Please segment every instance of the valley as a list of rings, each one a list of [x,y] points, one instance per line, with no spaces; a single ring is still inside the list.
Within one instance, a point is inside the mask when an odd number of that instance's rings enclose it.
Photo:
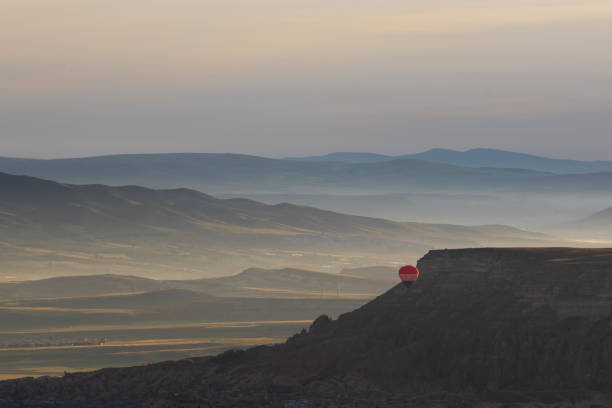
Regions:
[[[15,281],[68,275],[105,274],[133,275],[158,279],[187,279],[228,275],[251,267],[276,268],[292,267],[336,273],[345,268],[377,265],[396,266],[415,261],[421,254],[432,248],[453,248],[469,246],[564,245],[569,241],[552,236],[501,225],[464,226],[460,225],[394,221],[378,218],[351,215],[305,206],[285,203],[272,205],[241,198],[221,199],[190,189],[155,190],[138,186],[75,185],[24,176],[0,174],[0,255],[4,261],[0,264],[0,281]]]
[[[385,290],[396,280],[394,268],[368,268],[368,277],[350,273],[328,274],[294,269],[274,270],[250,269],[233,276],[206,279],[161,281],[130,276],[112,275],[72,276],[12,283],[0,283],[0,378],[47,375],[61,375],[65,372],[91,370],[110,366],[127,366],[206,355],[214,355],[229,349],[281,342],[312,323],[313,317],[326,312],[336,316],[358,307]]]

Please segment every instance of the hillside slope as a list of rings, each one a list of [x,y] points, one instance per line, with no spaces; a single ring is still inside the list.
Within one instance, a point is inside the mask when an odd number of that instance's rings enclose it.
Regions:
[[[612,242],[612,206],[603,210],[597,212],[589,216],[575,221],[567,222],[553,226],[547,229],[552,233],[558,234],[575,239],[581,239],[587,242]]]
[[[166,285],[193,290],[198,290],[218,296],[253,297],[315,297],[371,298],[389,288],[389,278],[396,280],[397,278],[395,270],[388,274],[387,279],[382,279],[378,276],[353,276],[341,274],[331,274],[288,268],[280,270],[269,270],[258,268],[250,268],[237,275],[225,277],[186,281],[166,281]]]
[[[489,153],[483,153],[484,161],[468,161],[462,166],[411,157],[401,157],[390,160],[359,162],[285,160],[234,154],[143,154],[45,160],[0,158],[0,172],[46,178],[66,183],[81,184],[97,183],[116,186],[135,185],[158,189],[189,188],[217,196],[249,198],[270,204],[289,202],[345,213],[404,221],[440,222],[454,224],[508,224],[526,228],[541,228],[582,217],[607,205],[612,199],[612,173],[605,167],[593,167],[591,172],[574,171],[578,174],[554,173],[563,169],[551,168],[551,172],[535,171],[508,167],[523,165],[529,168],[530,158],[525,164],[512,158],[502,159],[496,152],[488,159]]]
[[[216,406],[280,406],[284,399],[308,398],[311,404],[334,402],[335,406],[448,406],[472,406],[482,401],[521,402],[537,401],[556,402],[592,398],[612,392],[612,344],[607,340],[612,334],[612,250],[556,248],[530,249],[483,249],[430,251],[420,262],[421,277],[411,289],[399,285],[366,305],[333,321],[323,316],[317,319],[308,331],[295,336],[282,345],[254,348],[244,352],[230,352],[213,359],[193,359],[125,369],[109,369],[91,373],[71,374],[59,379],[25,379],[0,383],[0,397],[7,401],[34,400],[93,400],[106,407],[121,400],[136,407],[154,403],[158,406],[212,404]],[[610,399],[598,401],[606,407]]]
[[[150,279],[130,276],[112,275],[95,275],[91,276],[69,276],[19,282],[0,283],[0,301],[46,298],[81,297],[154,291],[160,289],[160,282]]]
[[[411,234],[421,229],[428,231],[428,235],[439,238],[456,228],[462,231],[480,231],[474,228],[437,225],[433,231],[432,224],[410,223],[399,223],[381,219],[349,215],[308,207],[289,204],[268,205],[245,199],[220,199],[189,189],[155,190],[136,186],[114,187],[102,185],[77,185],[63,184],[25,176],[14,176],[0,173],[0,227],[8,232],[24,236],[31,234],[48,235],[55,238],[65,236],[120,236],[136,229],[141,234],[157,235],[169,232],[185,231],[198,232],[206,231],[217,240],[221,236],[262,235],[287,235],[312,234],[363,235],[378,234],[406,242],[413,242],[420,239]],[[526,235],[536,239],[547,237],[537,234]],[[492,226],[488,229],[492,231],[497,227]]]
[[[553,237],[502,226],[472,227],[395,222],[376,218],[349,215],[291,204],[268,205],[245,199],[220,199],[189,189],[154,190],[136,186],[112,187],[104,185],[81,185],[63,184],[30,177],[0,174],[0,252],[4,259],[0,271],[16,280],[32,278],[23,274],[28,271],[37,277],[92,273],[134,275],[167,279],[182,279],[234,273],[255,265],[268,268],[280,268],[290,265],[304,269],[324,268],[333,272],[343,267],[407,262],[429,248],[492,245],[546,245],[557,241]]]
[[[347,273],[335,274],[288,268],[277,270],[270,270],[258,268],[250,268],[238,274],[224,277],[187,280],[156,280],[131,276],[113,275],[69,276],[19,282],[0,283],[0,301],[18,301],[21,305],[25,300],[46,299],[56,301],[62,298],[113,297],[109,302],[113,302],[117,295],[141,294],[145,292],[154,292],[174,289],[198,292],[221,297],[334,298],[341,297],[370,298],[386,290],[392,282],[397,282],[397,269],[386,267],[361,268],[356,274]]]
[[[0,318],[3,323],[0,341],[16,337],[31,338],[50,329],[47,338],[55,333],[97,333],[102,335],[115,331],[138,331],[139,326],[143,329],[167,328],[170,337],[174,326],[178,334],[180,327],[193,327],[204,326],[206,322],[215,324],[227,322],[236,326],[257,326],[256,322],[269,321],[311,321],[313,315],[324,313],[337,316],[363,304],[367,299],[363,297],[322,297],[318,298],[264,297],[237,298],[231,297],[217,297],[201,292],[179,289],[165,289],[151,292],[127,294],[66,298],[22,300],[17,303],[0,301]],[[160,331],[148,335],[153,341],[160,335]],[[4,348],[0,346],[0,355],[6,356]],[[46,338],[43,334],[37,338]]]
[[[581,224],[586,227],[599,228],[608,229],[612,229],[612,206],[596,213],[580,221],[580,225]]]

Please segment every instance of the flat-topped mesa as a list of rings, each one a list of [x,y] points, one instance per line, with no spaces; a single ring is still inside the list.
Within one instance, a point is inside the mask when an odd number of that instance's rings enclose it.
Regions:
[[[548,306],[557,312],[559,318],[578,316],[595,319],[607,317],[612,311],[612,249],[535,248],[480,248],[476,249],[433,250],[420,260],[418,265],[423,274],[419,283],[427,289],[431,286],[448,296],[478,292],[500,290],[514,296],[523,303],[532,307]]]
[[[612,314],[612,249],[544,248],[475,248],[471,249],[432,250],[419,260],[418,267],[421,273],[417,282],[408,290],[400,284],[362,309],[367,309],[374,306],[393,309],[409,307],[413,309],[425,304],[440,310],[447,306],[457,310],[477,300],[486,301],[490,306],[506,300],[508,308],[500,310],[500,316],[537,312],[549,313],[548,317],[559,319],[571,317],[580,317],[597,320],[608,317]]]

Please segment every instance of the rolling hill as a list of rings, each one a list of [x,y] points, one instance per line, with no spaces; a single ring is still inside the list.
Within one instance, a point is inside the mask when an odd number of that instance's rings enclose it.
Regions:
[[[608,229],[612,229],[612,206],[596,213],[580,221],[580,224],[586,227]]]
[[[455,237],[453,231],[461,234],[461,239],[473,232],[473,239],[484,233],[499,232],[500,236],[516,229],[502,226],[469,227],[415,223],[400,223],[381,219],[349,215],[308,207],[289,204],[268,205],[245,199],[220,199],[192,190],[185,189],[167,190],[154,190],[135,186],[115,187],[100,185],[69,185],[23,176],[0,174],[0,227],[18,237],[28,237],[32,235],[54,238],[68,237],[73,238],[120,237],[137,231],[140,236],[182,232],[199,232],[201,238],[222,239],[253,235],[260,236],[294,236],[314,234],[324,234],[342,236],[374,236],[391,238],[401,242],[416,242],[424,237],[414,235],[421,230],[430,238],[443,239],[446,235],[451,242]],[[540,234],[526,233],[522,238],[548,239]]]
[[[22,302],[34,299],[50,299],[54,301],[64,298],[79,298],[130,295],[156,292],[166,290],[182,290],[201,293],[219,297],[304,298],[368,298],[378,294],[387,289],[391,282],[397,282],[397,268],[385,267],[371,267],[352,270],[346,270],[339,274],[325,273],[287,268],[278,270],[269,270],[258,268],[250,268],[238,274],[224,277],[187,280],[157,280],[131,276],[113,275],[67,276],[19,282],[0,282],[0,301],[15,301]]]
[[[0,316],[3,321],[2,335],[10,331],[18,332],[25,330],[40,331],[46,328],[60,329],[66,332],[70,332],[70,327],[83,326],[83,331],[105,331],[104,325],[114,325],[121,326],[154,324],[176,325],[188,323],[252,322],[265,321],[286,321],[311,320],[313,315],[328,313],[336,316],[361,305],[371,298],[330,297],[324,298],[298,298],[262,297],[240,298],[216,297],[205,293],[181,289],[164,289],[157,291],[142,293],[65,298],[24,300],[17,303],[9,302],[0,302]],[[122,326],[105,330],[121,330]]]
[[[612,206],[603,210],[597,212],[587,217],[574,221],[566,222],[547,229],[552,233],[560,234],[577,239],[594,242],[612,242]]]
[[[280,270],[269,270],[258,268],[250,268],[236,275],[225,277],[176,282],[170,281],[165,283],[170,286],[198,290],[219,296],[248,297],[272,297],[295,298],[322,297],[367,298],[380,293],[389,287],[389,279],[382,279],[378,276],[357,276],[316,272],[287,268]],[[397,279],[394,269],[389,274],[388,278]]]
[[[160,282],[150,279],[132,276],[110,275],[94,275],[90,276],[67,276],[19,282],[6,282],[0,283],[0,301],[11,301],[28,299],[49,298],[84,297],[93,296],[127,294],[138,292],[147,292],[157,290],[161,288]]]
[[[232,347],[279,342],[311,323],[312,317],[324,313],[336,316],[360,306],[392,285],[391,281],[361,276],[328,274],[294,269],[272,270],[250,269],[236,275],[222,278],[164,281],[117,275],[72,276],[12,283],[0,283],[0,361],[0,378],[46,374],[57,375],[67,370],[101,368],[108,365],[123,366],[183,358],[204,353],[219,353]],[[396,269],[391,269],[388,274],[396,279]]]
[[[0,272],[14,280],[27,279],[24,270],[38,277],[79,274],[108,273],[180,279],[227,274],[256,265],[268,268],[277,268],[292,265],[305,269],[327,268],[332,271],[345,267],[378,264],[403,263],[430,248],[441,247],[496,245],[543,245],[559,241],[548,236],[504,226],[488,226],[472,227],[415,223],[400,223],[381,219],[349,215],[291,204],[268,205],[245,199],[220,199],[189,189],[157,190],[134,186],[114,187],[102,185],[81,185],[63,184],[30,177],[0,174],[0,248],[4,261],[0,267]]]

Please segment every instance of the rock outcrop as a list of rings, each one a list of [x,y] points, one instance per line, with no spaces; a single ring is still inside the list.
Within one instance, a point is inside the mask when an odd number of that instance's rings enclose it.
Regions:
[[[309,331],[294,336],[283,345],[228,352],[216,357],[68,375],[62,378],[26,379],[0,382],[0,401],[96,401],[100,403],[116,401],[158,405],[209,406],[272,406],[288,396],[308,397],[311,405],[325,400],[341,406],[343,401],[360,407],[359,401],[388,401],[384,406],[392,406],[403,397],[402,406],[419,405],[418,396],[443,395],[447,398],[465,398],[475,404],[483,398],[503,399],[510,395],[518,401],[539,400],[574,400],[612,392],[612,250],[555,248],[537,249],[498,249],[433,250],[419,261],[420,279],[410,288],[398,285],[368,304],[331,322],[327,317],[318,318]],[[436,406],[432,401],[424,406]]]

